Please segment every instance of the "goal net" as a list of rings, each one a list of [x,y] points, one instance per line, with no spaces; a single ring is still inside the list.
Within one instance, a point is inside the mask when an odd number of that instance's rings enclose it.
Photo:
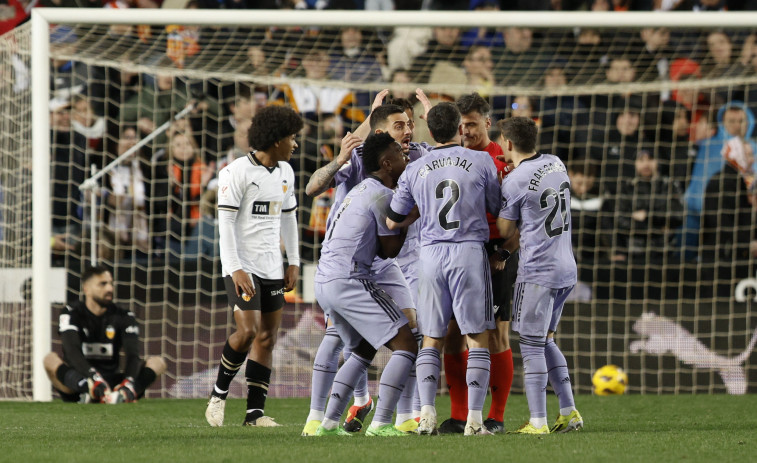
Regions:
[[[31,377],[40,352],[60,349],[56,333],[61,303],[81,297],[79,275],[94,260],[112,269],[116,285],[116,302],[134,312],[141,326],[142,354],[163,356],[169,369],[146,393],[152,397],[206,397],[215,377],[220,351],[234,326],[221,279],[215,209],[215,173],[248,149],[245,134],[256,108],[268,104],[289,104],[307,121],[291,163],[295,169],[303,266],[300,287],[288,296],[274,361],[270,396],[308,396],[313,357],[324,332],[322,313],[314,300],[312,282],[330,202],[330,192],[311,199],[303,191],[311,174],[338,154],[341,136],[367,118],[374,95],[383,88],[415,105],[415,141],[431,141],[413,96],[419,86],[437,103],[476,91],[490,103],[492,121],[515,115],[532,117],[540,127],[538,150],[561,156],[570,170],[573,242],[580,280],[565,308],[557,337],[573,373],[577,393],[591,393],[591,374],[604,364],[616,364],[628,371],[631,393],[744,393],[757,387],[757,369],[750,360],[757,327],[754,316],[757,203],[754,194],[754,112],[757,108],[757,50],[748,15],[462,13],[137,10],[107,11],[57,9],[36,11],[49,25],[50,79],[38,87],[49,94],[32,124],[32,88],[30,26],[24,25],[0,39],[0,151],[0,273],[0,398],[32,399],[32,385],[50,386],[45,377]],[[47,201],[50,208],[40,239],[50,241],[50,262],[33,280],[44,288],[31,293],[32,209]],[[37,160],[49,155],[49,174],[32,168],[32,138]],[[32,196],[32,174],[50,189],[45,199]],[[388,356],[381,352],[370,375],[374,382]],[[516,369],[515,391],[523,391],[515,335]],[[48,338],[30,335],[40,323],[52,331]],[[130,149],[135,153],[114,167],[107,165]],[[89,190],[80,186],[105,168]],[[232,395],[244,394],[241,380],[232,387]],[[150,141],[135,150],[136,142],[150,136]],[[712,29],[708,24],[733,24],[727,28]],[[175,117],[190,105],[187,116]]]

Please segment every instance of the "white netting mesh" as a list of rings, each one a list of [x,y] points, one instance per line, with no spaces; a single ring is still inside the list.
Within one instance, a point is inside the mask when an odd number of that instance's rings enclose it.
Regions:
[[[364,120],[375,92],[388,86],[395,97],[410,96],[419,84],[438,102],[477,90],[489,100],[495,120],[513,114],[535,117],[541,128],[539,149],[565,158],[572,170],[574,243],[581,281],[564,313],[559,340],[573,370],[578,392],[589,392],[592,370],[609,362],[621,365],[630,373],[632,392],[738,392],[757,383],[757,372],[748,357],[727,361],[748,349],[755,325],[748,288],[744,300],[734,300],[736,284],[754,275],[755,212],[746,189],[748,175],[726,167],[720,152],[725,144],[725,107],[738,106],[745,120],[747,147],[751,146],[757,79],[751,31],[727,30],[725,35],[691,29],[652,30],[494,29],[473,32],[435,28],[319,28],[66,25],[53,29],[51,82],[53,233],[68,242],[53,254],[53,266],[66,268],[70,297],[79,297],[78,275],[89,262],[89,207],[78,187],[94,165],[99,169],[192,102],[199,107],[107,176],[97,188],[96,226],[99,260],[114,269],[118,302],[132,309],[143,326],[144,354],[164,356],[169,371],[148,394],[173,397],[206,396],[215,374],[220,351],[232,325],[221,281],[213,203],[213,172],[246,149],[243,135],[255,106],[281,102],[297,108],[307,120],[293,164],[297,178],[304,283],[287,306],[274,363],[273,396],[308,395],[312,359],[323,332],[320,311],[312,300],[311,282],[329,202],[328,195],[312,200],[303,193],[309,176],[338,152],[340,135]],[[2,124],[13,124],[18,145],[3,145],[2,188],[4,225],[30,201],[28,188],[14,170],[28,154],[29,89],[11,90],[19,83],[12,54],[28,60],[28,42],[18,41],[17,47],[3,50]],[[29,331],[12,312],[26,309],[23,303],[4,303],[0,321],[3,342],[23,346]],[[649,151],[668,180],[633,181],[639,152]],[[3,380],[0,397],[29,396],[28,379]],[[28,241],[12,245],[5,230],[3,264],[8,267],[29,266],[15,259]],[[728,56],[708,41],[725,36],[731,47]],[[19,353],[1,344],[2,369]],[[581,175],[596,177],[585,193],[576,190]],[[28,359],[23,348],[10,373],[25,369]],[[423,122],[417,118],[416,140],[429,140]],[[190,162],[172,162],[182,152],[190,153]],[[24,27],[12,35],[29,37]]]

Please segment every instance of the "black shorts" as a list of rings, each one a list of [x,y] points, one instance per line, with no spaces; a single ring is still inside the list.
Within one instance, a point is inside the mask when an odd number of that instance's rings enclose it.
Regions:
[[[508,259],[505,269],[499,272],[492,272],[492,290],[495,315],[495,320],[510,321],[512,313],[512,302],[513,288],[517,277],[518,257],[518,251],[515,251]],[[502,245],[503,240],[500,239],[487,242],[485,247],[489,256]]]
[[[256,310],[265,313],[275,312],[284,306],[284,279],[265,279],[253,274],[249,274],[255,289],[255,295],[246,301],[243,297],[237,296],[235,286],[231,276],[224,277],[224,282],[227,293],[228,303],[233,310],[235,306],[244,311],[251,310]]]

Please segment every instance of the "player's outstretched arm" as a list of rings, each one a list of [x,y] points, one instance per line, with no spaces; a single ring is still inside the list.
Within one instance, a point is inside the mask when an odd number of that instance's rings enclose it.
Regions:
[[[417,206],[414,206],[408,215],[403,218],[395,213],[390,215],[394,218],[387,217],[386,224],[387,222],[387,227],[391,230],[403,229],[408,227],[417,220],[420,216],[420,214]]]
[[[425,121],[428,113],[432,107],[432,105],[425,93],[421,88],[416,88],[416,96],[419,101],[422,105],[424,109],[424,113],[419,117]]]
[[[370,133],[370,114],[352,134],[364,140]],[[383,101],[389,93],[389,89],[384,89],[378,93],[374,99],[371,109],[371,113],[377,108],[383,104]]]
[[[363,139],[349,132],[348,132],[342,140],[340,152],[338,156],[327,165],[316,170],[310,178],[306,186],[305,191],[308,196],[314,197],[320,195],[331,187],[334,177],[341,167],[350,160],[353,150],[363,143]]]

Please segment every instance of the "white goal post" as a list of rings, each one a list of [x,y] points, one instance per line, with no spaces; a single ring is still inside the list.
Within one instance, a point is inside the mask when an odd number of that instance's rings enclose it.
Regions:
[[[178,24],[187,25],[284,26],[393,26],[504,27],[588,27],[608,29],[621,27],[626,28],[660,27],[675,28],[754,27],[757,23],[757,12],[696,13],[692,12],[645,13],[531,12],[493,12],[365,11],[203,10],[183,10],[34,8],[31,17],[33,204],[33,308],[32,335],[33,343],[32,366],[33,401],[51,401],[51,386],[41,362],[51,347],[51,302],[48,292],[52,280],[50,250],[51,227],[50,218],[50,170],[51,156],[49,108],[50,90],[50,26],[58,24],[133,24],[156,25]]]

